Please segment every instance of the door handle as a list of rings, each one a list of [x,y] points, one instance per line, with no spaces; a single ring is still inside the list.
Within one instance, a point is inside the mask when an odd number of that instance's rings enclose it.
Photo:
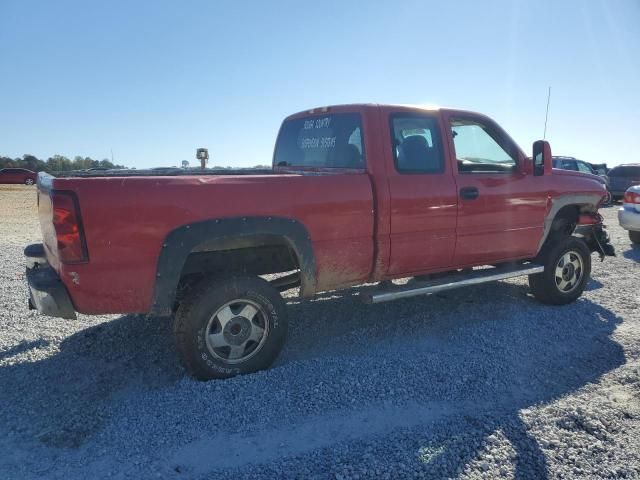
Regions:
[[[479,191],[477,187],[464,187],[460,189],[460,197],[465,200],[474,200],[478,198],[479,196]]]

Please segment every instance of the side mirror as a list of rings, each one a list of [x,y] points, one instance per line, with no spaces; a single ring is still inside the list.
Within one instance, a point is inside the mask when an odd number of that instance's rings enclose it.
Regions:
[[[533,143],[533,175],[538,176],[551,174],[552,170],[552,158],[551,149],[549,143],[543,140],[539,140]]]

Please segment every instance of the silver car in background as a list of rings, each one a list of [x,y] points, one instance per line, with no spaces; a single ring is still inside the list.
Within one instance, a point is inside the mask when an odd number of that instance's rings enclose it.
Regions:
[[[629,231],[630,240],[635,244],[640,244],[640,185],[629,188],[624,194],[623,201],[623,205],[618,212],[618,217],[621,227]]]

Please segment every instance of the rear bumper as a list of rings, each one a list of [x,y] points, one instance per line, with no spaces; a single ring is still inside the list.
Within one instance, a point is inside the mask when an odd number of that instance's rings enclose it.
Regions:
[[[76,319],[76,313],[66,288],[55,271],[46,261],[42,244],[34,244],[25,248],[26,267],[26,275],[29,291],[29,309],[35,309],[40,313],[44,315],[69,319]]]
[[[618,217],[619,223],[621,227],[627,230],[636,231],[640,231],[640,213],[633,210],[629,209],[623,207],[618,210]]]

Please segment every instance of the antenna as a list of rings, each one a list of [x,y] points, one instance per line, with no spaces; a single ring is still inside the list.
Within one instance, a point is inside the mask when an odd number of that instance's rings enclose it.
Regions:
[[[547,102],[545,119],[544,128],[543,140],[546,140],[547,123],[549,111],[550,98],[551,92],[551,86],[549,86],[548,89],[548,95]]]
[[[110,151],[111,149],[111,162],[114,163],[113,149],[111,147]]]

